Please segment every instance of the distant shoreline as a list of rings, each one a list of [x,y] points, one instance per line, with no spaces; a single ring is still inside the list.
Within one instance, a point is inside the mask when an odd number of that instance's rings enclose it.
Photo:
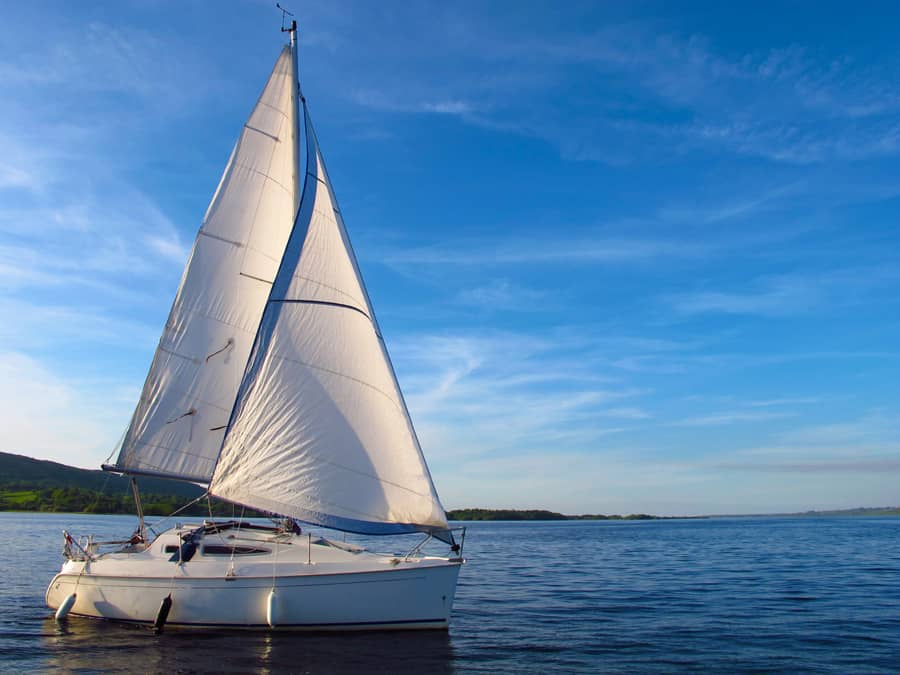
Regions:
[[[476,511],[489,512],[494,510],[480,509],[452,510],[447,512],[447,521],[458,522],[545,522],[605,521],[701,520],[722,519],[848,517],[891,517],[900,516],[900,508],[889,507],[881,508],[873,507],[841,510],[796,512],[790,513],[726,514],[719,514],[684,516],[658,516],[646,514],[612,515],[595,514],[569,515],[550,512],[555,517],[532,517],[520,515],[528,511],[508,510],[495,510],[499,513],[466,518],[460,515],[460,511]],[[0,508],[0,513],[41,513],[51,515],[70,515],[79,516],[112,515],[135,516],[134,510],[108,511],[29,509]],[[181,512],[184,517],[209,517],[208,510]],[[249,511],[244,513],[243,518],[265,518],[267,515]],[[214,511],[213,517],[229,518],[233,515]],[[168,516],[169,513],[156,512],[145,514],[151,516]],[[518,515],[499,515],[506,514],[520,514]]]
[[[0,452],[0,512],[25,512],[111,514],[135,514],[129,482],[125,477],[94,470],[81,469],[45,460],[38,460],[20,455]],[[837,510],[810,511],[790,513],[718,514],[683,516],[663,516],[641,513],[622,515],[587,514],[569,515],[543,509],[495,509],[475,508],[453,509],[447,511],[447,519],[463,521],[574,521],[584,520],[643,521],[652,520],[769,517],[878,516],[900,516],[900,507],[872,507]],[[200,486],[157,479],[140,479],[140,489],[146,515],[168,515],[204,494]],[[214,499],[208,504],[205,499],[183,512],[186,517],[208,516],[229,517],[236,514],[234,505]],[[248,517],[262,515],[247,511],[243,514]]]
[[[776,513],[732,514],[717,514],[682,516],[662,516],[646,514],[613,515],[593,514],[571,515],[542,510],[486,509],[458,509],[447,511],[448,520],[465,521],[574,521],[597,520],[632,521],[651,520],[687,520],[731,518],[790,517],[823,517],[840,516],[844,517],[865,516],[900,516],[900,507],[863,507],[850,509]]]
[[[642,513],[638,514],[619,515],[589,514],[569,515],[547,510],[535,509],[530,510],[470,508],[466,509],[454,509],[446,512],[448,520],[463,521],[545,521],[610,520],[654,520],[692,518],[707,518],[710,516],[660,516]]]

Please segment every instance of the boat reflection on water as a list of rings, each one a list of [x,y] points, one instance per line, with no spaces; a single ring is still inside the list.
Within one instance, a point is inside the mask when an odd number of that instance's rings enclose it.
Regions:
[[[454,673],[455,654],[448,631],[332,633],[263,632],[230,630],[216,632],[205,630],[170,630],[157,636],[147,627],[72,616],[59,624],[50,616],[43,623],[42,634],[47,660],[45,670],[96,672],[292,672],[315,673],[404,672]]]

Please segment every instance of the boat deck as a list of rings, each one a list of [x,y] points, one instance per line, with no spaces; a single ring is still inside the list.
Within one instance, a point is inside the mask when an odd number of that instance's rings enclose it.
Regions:
[[[405,557],[372,552],[353,544],[328,539],[313,534],[281,531],[242,524],[217,529],[208,523],[184,524],[166,531],[146,545],[136,544],[119,551],[93,554],[91,560],[71,559],[64,564],[61,573],[99,576],[221,578],[239,578],[350,573],[447,564],[451,559],[438,557],[413,555]]]

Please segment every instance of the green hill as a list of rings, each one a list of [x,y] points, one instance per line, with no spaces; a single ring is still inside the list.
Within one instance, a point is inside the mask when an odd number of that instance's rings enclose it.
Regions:
[[[46,488],[77,488],[99,491],[105,487],[105,492],[118,494],[130,490],[128,478],[100,470],[82,469],[46,460],[39,460],[20,455],[0,452],[0,489],[12,489],[20,485],[23,489]],[[192,499],[203,493],[203,489],[194,484],[153,478],[139,478],[139,484],[142,492],[172,495]]]
[[[80,469],[55,462],[35,459],[15,454],[0,452],[0,510],[109,513],[134,513],[135,509],[128,478],[99,470]],[[201,495],[205,490],[194,484],[150,478],[138,478],[145,513],[157,515],[168,514]],[[231,515],[231,505],[213,502],[216,515]],[[187,512],[190,516],[208,514],[207,504],[197,505]]]

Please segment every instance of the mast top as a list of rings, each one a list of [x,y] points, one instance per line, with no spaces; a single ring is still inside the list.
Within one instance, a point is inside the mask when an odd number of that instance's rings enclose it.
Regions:
[[[295,15],[280,5],[280,3],[276,2],[276,7],[281,10],[282,14],[282,21],[281,32],[288,32],[292,33],[292,39],[296,31],[296,26],[297,28],[296,20],[292,20],[290,28],[285,28],[285,19],[287,15],[293,17]]]

